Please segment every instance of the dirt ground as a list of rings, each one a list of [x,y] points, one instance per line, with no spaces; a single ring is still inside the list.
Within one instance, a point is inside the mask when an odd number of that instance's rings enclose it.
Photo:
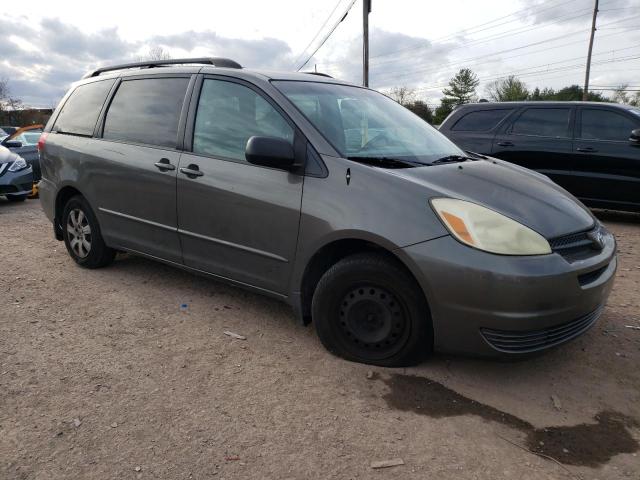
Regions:
[[[416,368],[394,370],[369,367],[336,359],[323,349],[312,329],[296,325],[288,308],[277,302],[133,256],[123,256],[109,268],[91,271],[77,267],[53,235],[37,199],[16,205],[0,200],[0,479],[213,479],[313,479],[317,478],[362,479],[640,479],[640,331],[625,326],[640,326],[640,216],[598,213],[619,239],[619,267],[615,288],[602,318],[588,333],[572,343],[533,359],[510,363],[438,355]],[[402,458],[404,465],[373,470],[371,462]],[[244,341],[223,334],[226,329],[247,336]]]

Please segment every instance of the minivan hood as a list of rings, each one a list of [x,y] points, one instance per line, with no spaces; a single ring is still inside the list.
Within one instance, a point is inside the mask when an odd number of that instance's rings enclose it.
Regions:
[[[498,160],[489,159],[415,168],[388,170],[388,172],[423,186],[431,190],[431,198],[442,196],[470,201],[487,207],[519,222],[536,231],[548,239],[592,228],[595,223],[595,219],[586,207],[562,188],[543,175],[509,163]]]

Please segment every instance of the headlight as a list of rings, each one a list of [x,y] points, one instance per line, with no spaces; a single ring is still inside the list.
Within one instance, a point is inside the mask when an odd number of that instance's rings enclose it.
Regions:
[[[19,158],[16,160],[9,166],[8,171],[12,172],[16,172],[27,168],[28,166],[27,162],[23,159]]]
[[[492,253],[510,255],[539,255],[551,253],[550,245],[544,237],[527,227],[499,213],[471,202],[448,198],[431,199],[432,206],[451,234],[461,242],[481,250]]]

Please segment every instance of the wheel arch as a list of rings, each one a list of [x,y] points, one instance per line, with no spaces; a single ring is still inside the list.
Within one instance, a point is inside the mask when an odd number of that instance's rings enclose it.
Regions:
[[[63,239],[61,219],[64,208],[69,199],[78,195],[85,197],[80,190],[74,185],[66,185],[58,190],[55,200],[54,215],[54,230],[56,239],[62,241]]]
[[[307,326],[311,321],[311,302],[319,280],[329,268],[342,259],[353,254],[368,252],[377,253],[391,259],[404,269],[413,279],[419,287],[429,308],[429,300],[425,290],[425,285],[416,268],[402,249],[390,245],[382,239],[366,239],[359,237],[347,237],[334,239],[317,248],[307,261],[297,284],[297,290],[292,299],[294,311],[299,322]]]

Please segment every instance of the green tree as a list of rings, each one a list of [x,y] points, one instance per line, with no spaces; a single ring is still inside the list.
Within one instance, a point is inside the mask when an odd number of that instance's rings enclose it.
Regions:
[[[467,68],[463,68],[449,81],[448,88],[443,89],[444,96],[441,101],[441,105],[436,109],[434,119],[434,124],[440,124],[453,110],[457,106],[477,100],[476,89],[480,82],[476,74],[471,70]]]
[[[433,123],[433,113],[431,109],[426,102],[421,100],[417,100],[413,102],[405,105],[405,107],[424,120],[429,123]]]
[[[488,84],[486,88],[486,92],[489,98],[493,101],[501,102],[510,101],[522,101],[528,99],[530,95],[525,83],[512,75],[500,80],[496,80]]]
[[[551,88],[544,88],[541,92],[537,87],[530,96],[529,100],[563,101],[582,101],[582,96],[583,88],[577,85],[570,85],[572,86],[565,87],[557,91]],[[600,102],[609,101],[601,92],[591,92],[588,93],[588,101]]]

